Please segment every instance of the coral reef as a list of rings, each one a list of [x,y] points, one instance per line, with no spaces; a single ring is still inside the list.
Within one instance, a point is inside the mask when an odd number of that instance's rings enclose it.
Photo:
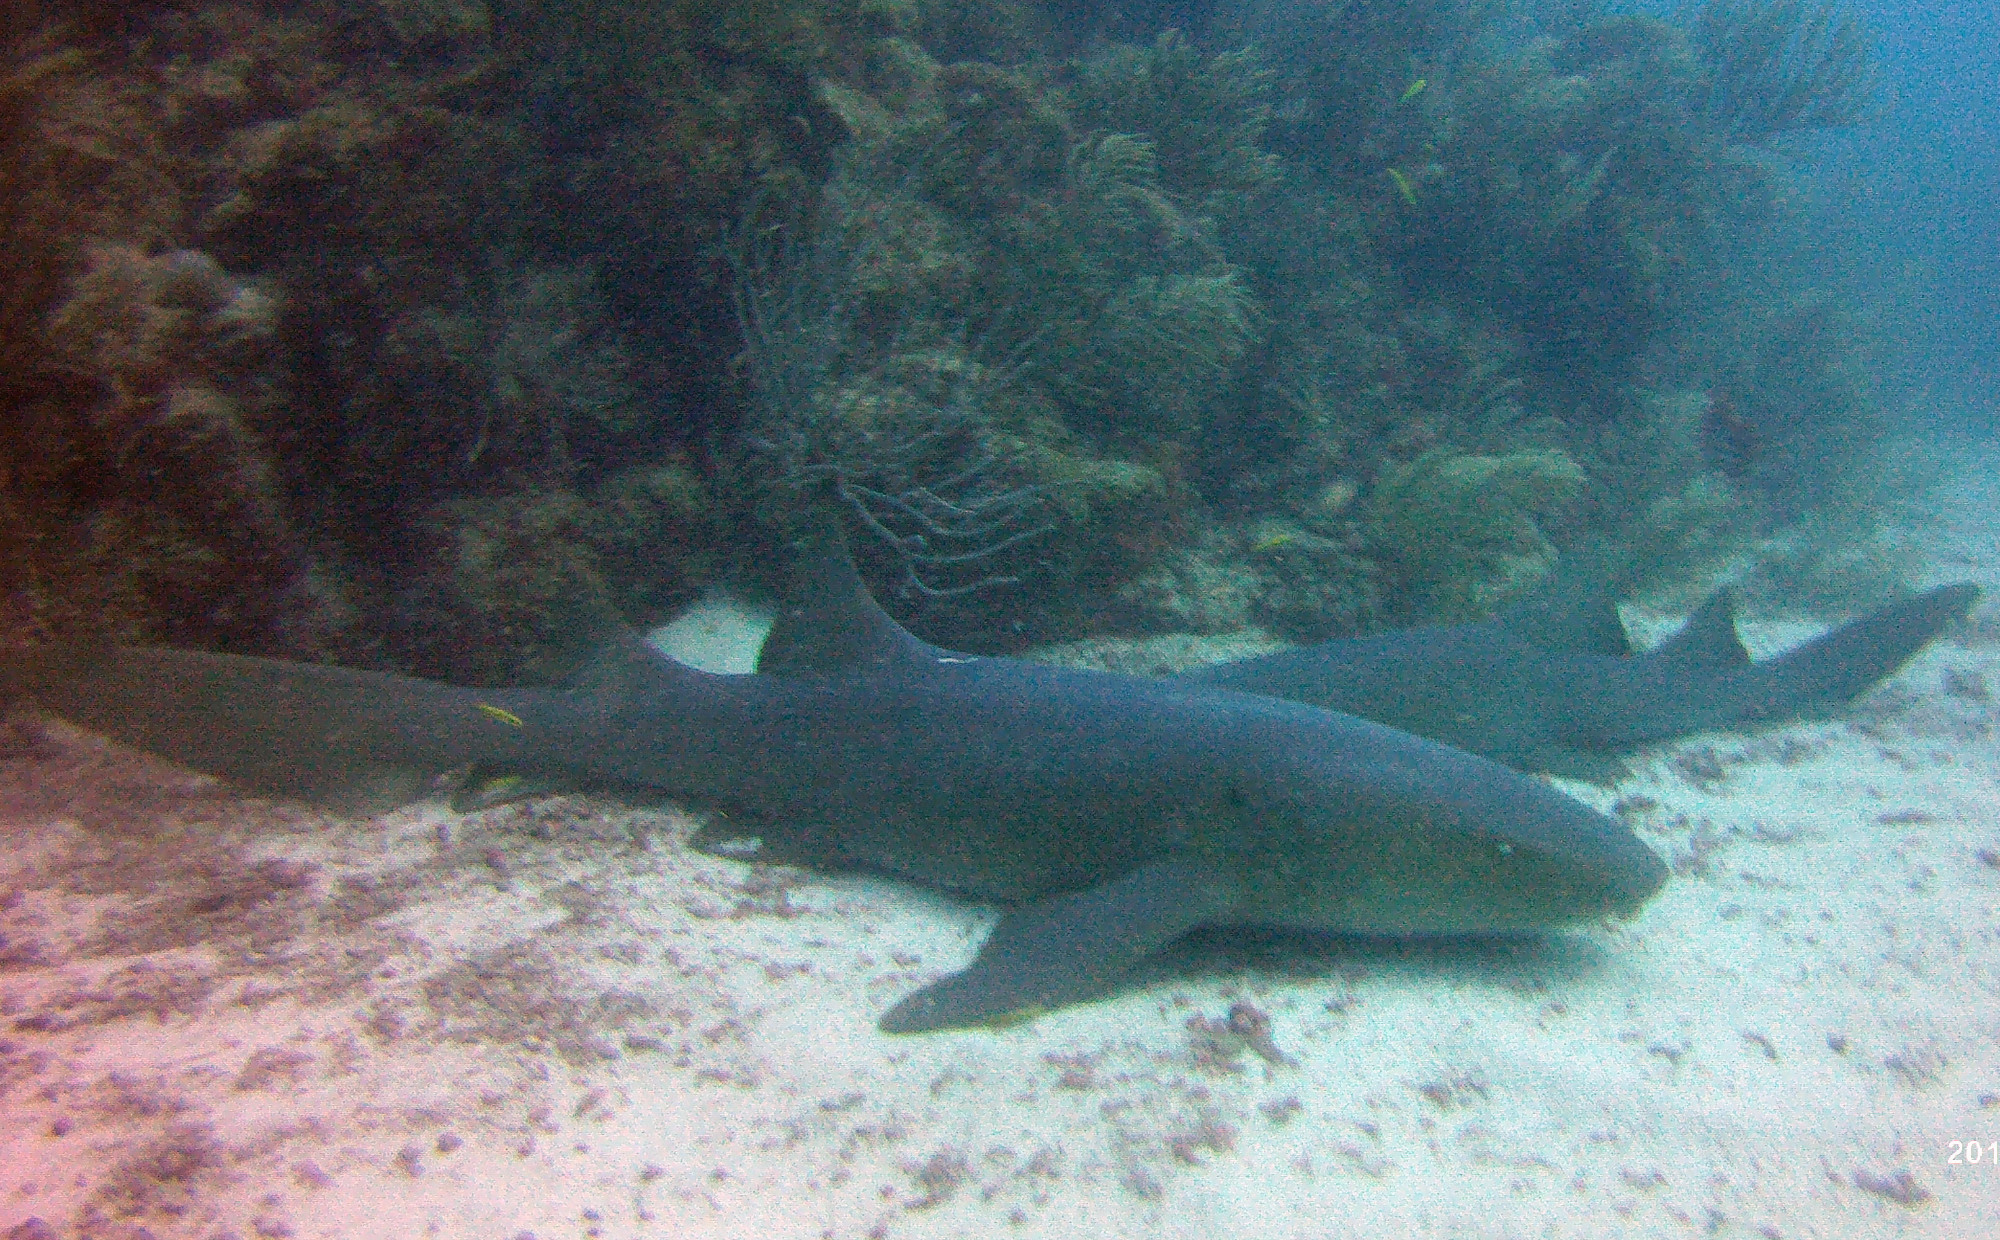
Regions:
[[[856,516],[865,571],[903,617],[940,639],[997,647],[1109,630],[1264,628],[1316,638],[1403,616],[1469,616],[1499,603],[1565,551],[1594,546],[1613,575],[1659,580],[1754,546],[1809,546],[1882,493],[1860,466],[1884,426],[1841,307],[1781,282],[1739,290],[1724,275],[1760,266],[1752,222],[1778,212],[1779,147],[1867,116],[1875,88],[1859,25],[1817,0],[1711,0],[1680,25],[1586,7],[1532,37],[1456,0],[1245,0],[1160,7],[932,0],[411,0],[54,4],[11,12],[0,51],[0,395],[0,589],[10,630],[75,629],[396,667],[478,681],[557,674],[576,643],[609,622],[651,623],[725,572],[752,579],[800,510],[831,484]]]
[[[1384,563],[1404,580],[1402,596],[1415,602],[1427,618],[1458,620],[1482,617],[1529,588],[1554,566],[1557,552],[1536,522],[1576,494],[1585,481],[1582,467],[1561,449],[1521,450],[1495,456],[1438,449],[1384,472],[1368,502],[1366,534]]]
[[[1259,77],[1245,56],[1203,57],[1171,34],[1144,48],[1118,48],[1077,66],[1078,85],[1066,91],[1053,75],[974,64],[935,65],[910,48],[896,89],[875,97],[830,88],[825,92],[854,135],[837,154],[816,214],[767,224],[752,212],[737,248],[753,401],[747,425],[767,472],[795,493],[799,483],[833,476],[901,567],[898,584],[947,628],[977,622],[977,610],[944,601],[980,585],[1027,583],[1050,631],[1092,611],[1092,593],[1131,575],[1172,542],[1189,492],[1175,481],[1175,457],[1195,448],[1236,364],[1253,342],[1259,311],[1239,272],[1221,256],[1210,211],[1239,210],[1271,180],[1272,162],[1254,146],[1263,118]]]
[[[127,636],[151,628],[188,642],[229,643],[279,623],[292,611],[303,562],[280,505],[255,423],[272,405],[283,364],[275,339],[279,300],[258,281],[230,272],[200,248],[175,248],[188,205],[173,184],[183,157],[168,149],[166,103],[135,84],[96,72],[91,59],[41,30],[15,34],[0,65],[0,122],[9,134],[8,158],[0,163],[0,390],[10,414],[0,448],[0,580],[16,625]]]
[[[698,484],[651,508],[626,453],[658,435],[672,367],[649,323],[612,304],[624,292],[580,246],[595,239],[551,179],[564,156],[508,69],[529,13],[468,2],[378,4],[353,15],[334,5],[142,7],[105,26],[84,20],[25,33],[9,44],[6,107],[27,141],[1,187],[14,271],[0,323],[9,379],[29,395],[2,448],[9,463],[0,502],[28,516],[6,559],[18,606],[49,621],[97,612],[117,631],[439,669],[465,661],[447,642],[486,605],[488,581],[437,589],[439,531],[495,502],[533,509],[559,490],[583,508],[580,520],[515,524],[565,544],[515,565],[600,559],[630,576],[595,593],[648,598],[635,620],[685,597],[692,572],[709,572],[713,520]],[[481,623],[486,663],[502,668],[526,654],[531,628]],[[459,625],[410,623],[414,597],[442,598]],[[525,594],[549,599],[571,592],[564,572],[554,571]],[[638,530],[663,539],[643,565],[628,550]],[[684,434],[653,447],[659,460],[686,459]],[[788,50],[797,33],[769,28]]]
[[[1850,126],[1867,117],[1880,90],[1861,19],[1826,0],[1707,0],[1695,18],[1694,37],[1707,70],[1705,88],[1696,105],[1703,126],[1734,141],[1758,142],[1802,131]]]

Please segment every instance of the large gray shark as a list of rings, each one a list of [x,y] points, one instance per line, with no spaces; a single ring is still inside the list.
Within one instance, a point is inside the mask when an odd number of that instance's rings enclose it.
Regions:
[[[1736,634],[1732,593],[1721,590],[1693,615],[1678,635],[1646,654],[1633,654],[1616,612],[1602,595],[1561,591],[1483,623],[1425,627],[1326,643],[1193,669],[1170,678],[1174,683],[1263,694],[1347,712],[1493,758],[1514,767],[1594,780],[1616,778],[1624,769],[1616,754],[1650,741],[1733,724],[1784,720],[1844,703],[1890,674],[1947,627],[1963,619],[1980,596],[1976,585],[1946,585],[1900,600],[1763,662],[1752,662]]]
[[[1137,961],[1198,926],[1245,925],[1390,935],[1539,930],[1632,913],[1664,883],[1665,866],[1630,830],[1539,781],[1472,754],[1321,708],[1222,690],[960,654],[921,643],[879,611],[842,555],[811,556],[805,600],[780,614],[757,675],[714,675],[673,663],[630,639],[568,689],[475,690],[393,675],[209,653],[128,647],[81,659],[0,660],[0,689],[28,693],[47,710],[121,741],[266,789],[321,795],[390,767],[437,773],[468,764],[649,788],[728,811],[732,831],[758,833],[774,854],[822,867],[868,869],[1008,906],[971,966],[905,997],[880,1023],[892,1033],[962,1026],[1099,995]]]

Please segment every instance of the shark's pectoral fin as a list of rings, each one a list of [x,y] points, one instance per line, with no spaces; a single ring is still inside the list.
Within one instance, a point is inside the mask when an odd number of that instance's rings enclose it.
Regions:
[[[890,1033],[909,1033],[980,1024],[1097,997],[1141,959],[1195,928],[1224,919],[1237,899],[1236,885],[1207,865],[1174,859],[1155,863],[1105,885],[1047,899],[1004,915],[970,966],[903,999],[880,1020],[880,1029]]]

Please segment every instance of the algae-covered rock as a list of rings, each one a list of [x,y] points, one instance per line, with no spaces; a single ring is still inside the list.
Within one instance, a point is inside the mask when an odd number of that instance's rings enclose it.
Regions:
[[[433,540],[423,576],[399,601],[405,615],[425,623],[398,625],[391,642],[397,659],[473,683],[556,679],[617,626],[657,624],[690,599],[721,563],[720,525],[707,487],[682,461],[667,458],[613,474],[594,488],[526,487],[505,494],[458,498],[439,508],[425,527]]]
[[[1236,633],[1252,630],[1277,634],[1295,642],[1313,642],[1364,631],[1381,619],[1375,567],[1357,555],[1347,541],[1319,537],[1286,519],[1266,517],[1238,525],[1201,527],[1120,585],[1112,599],[1113,616],[1120,631]]]
[[[1404,592],[1432,618],[1451,620],[1479,618],[1524,591],[1553,567],[1557,553],[1537,521],[1576,494],[1586,478],[1574,458],[1560,449],[1529,449],[1490,456],[1438,448],[1382,473],[1369,499],[1364,526],[1370,549],[1401,578]]]

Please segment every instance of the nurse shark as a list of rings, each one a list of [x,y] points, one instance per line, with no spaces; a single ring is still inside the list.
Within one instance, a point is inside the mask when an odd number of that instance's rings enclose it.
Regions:
[[[1977,586],[1959,582],[1906,597],[1765,661],[1752,661],[1735,631],[1733,594],[1726,589],[1715,594],[1674,637],[1649,653],[1633,654],[1614,608],[1600,593],[1559,589],[1487,622],[1416,628],[1316,645],[1193,669],[1169,678],[1174,683],[1263,694],[1347,712],[1484,755],[1514,767],[1600,781],[1614,780],[1625,772],[1617,753],[1651,741],[1733,724],[1781,721],[1843,704],[1893,672],[1931,640],[1967,615],[1980,596]]]
[[[653,790],[725,811],[733,834],[758,834],[771,854],[827,869],[863,869],[1001,904],[1005,911],[970,966],[908,995],[880,1020],[889,1033],[969,1026],[1091,998],[1110,990],[1135,963],[1198,926],[1249,926],[1400,936],[1545,930],[1635,913],[1666,881],[1666,866],[1628,828],[1547,785],[1480,756],[1323,708],[1233,691],[955,653],[919,642],[880,611],[837,546],[803,555],[800,588],[778,618],[755,675],[717,675],[682,666],[625,634],[568,687],[480,690],[395,675],[226,654],[130,647],[87,653],[43,651],[0,658],[0,690],[26,694],[46,710],[110,737],[256,788],[325,799],[399,769],[430,776],[468,767]]]

